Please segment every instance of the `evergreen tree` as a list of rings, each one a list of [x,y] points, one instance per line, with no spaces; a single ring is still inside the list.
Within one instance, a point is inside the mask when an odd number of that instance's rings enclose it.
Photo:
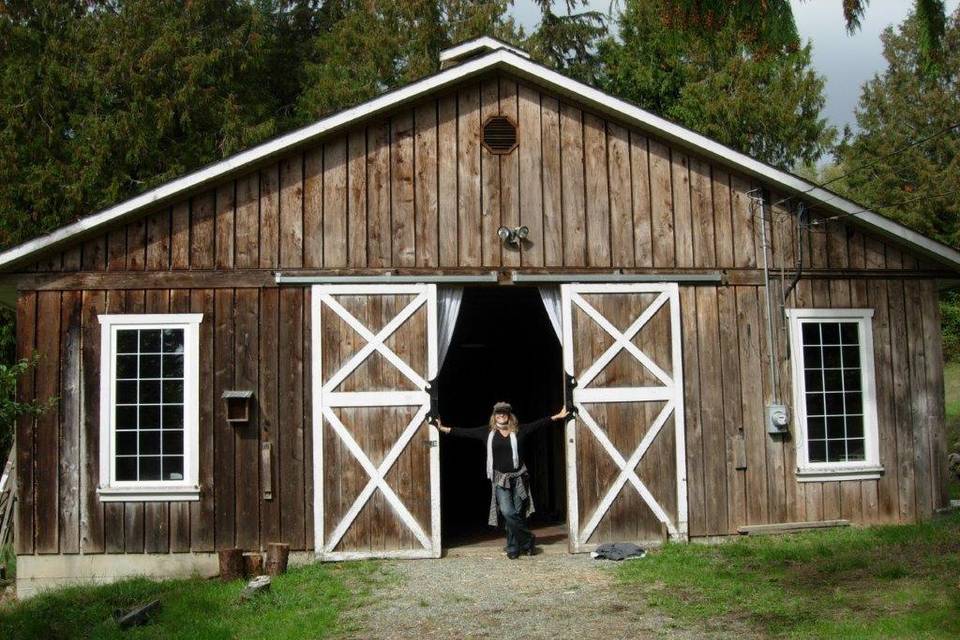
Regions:
[[[705,31],[675,28],[662,18],[662,8],[657,0],[628,0],[618,17],[619,37],[606,39],[601,46],[602,87],[655,113],[775,166],[789,168],[798,163],[813,162],[829,149],[836,133],[820,115],[824,104],[824,80],[811,68],[810,45],[798,48],[786,41],[773,49],[769,43],[745,37],[741,23],[733,16]]]

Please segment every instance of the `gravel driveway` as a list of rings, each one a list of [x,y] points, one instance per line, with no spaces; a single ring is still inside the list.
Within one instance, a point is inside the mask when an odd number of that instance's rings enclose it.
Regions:
[[[495,550],[491,549],[478,553],[456,554],[437,560],[395,561],[384,563],[384,571],[389,575],[360,608],[349,614],[350,638],[421,640],[450,639],[572,639],[705,638],[704,630],[682,629],[667,617],[645,606],[641,595],[629,592],[616,584],[612,563],[592,560],[587,554],[573,555],[558,551],[511,561]]]

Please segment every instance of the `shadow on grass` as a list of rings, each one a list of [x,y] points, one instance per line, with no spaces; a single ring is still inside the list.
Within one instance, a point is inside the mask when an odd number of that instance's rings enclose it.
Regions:
[[[644,559],[627,563],[617,570],[622,584],[641,587],[650,603],[679,619],[697,623],[715,631],[730,631],[736,628],[776,637],[819,638],[960,637],[960,618],[956,615],[960,602],[960,514],[954,513],[924,524],[841,529],[784,536],[737,538],[719,545],[668,545]]]
[[[240,601],[238,596],[244,584],[240,581],[226,583],[205,579],[155,581],[139,578],[108,585],[72,587],[44,593],[28,600],[0,608],[0,638],[15,638],[19,640],[139,638],[227,639],[240,638],[324,638],[342,629],[341,613],[362,603],[371,586],[382,579],[378,562],[319,564],[292,569],[286,574],[273,579],[271,590],[249,602]],[[153,616],[151,624],[125,632],[120,631],[111,616],[114,609],[130,608],[157,598],[161,600],[161,610]]]

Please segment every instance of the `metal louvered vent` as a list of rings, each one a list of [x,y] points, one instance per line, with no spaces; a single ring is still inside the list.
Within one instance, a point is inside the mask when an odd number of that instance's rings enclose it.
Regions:
[[[517,146],[517,127],[508,117],[502,116],[493,116],[488,118],[483,127],[483,145],[490,153],[497,154],[510,154]]]

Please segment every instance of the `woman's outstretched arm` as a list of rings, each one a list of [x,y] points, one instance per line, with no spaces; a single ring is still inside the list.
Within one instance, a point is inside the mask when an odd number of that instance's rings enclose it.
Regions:
[[[518,430],[522,432],[531,432],[548,425],[558,423],[562,423],[569,413],[565,406],[558,412],[551,416],[542,418],[531,422],[518,425]]]
[[[490,428],[484,425],[474,428],[460,428],[443,425],[441,420],[438,418],[436,426],[443,433],[456,437],[481,440],[485,439]]]

